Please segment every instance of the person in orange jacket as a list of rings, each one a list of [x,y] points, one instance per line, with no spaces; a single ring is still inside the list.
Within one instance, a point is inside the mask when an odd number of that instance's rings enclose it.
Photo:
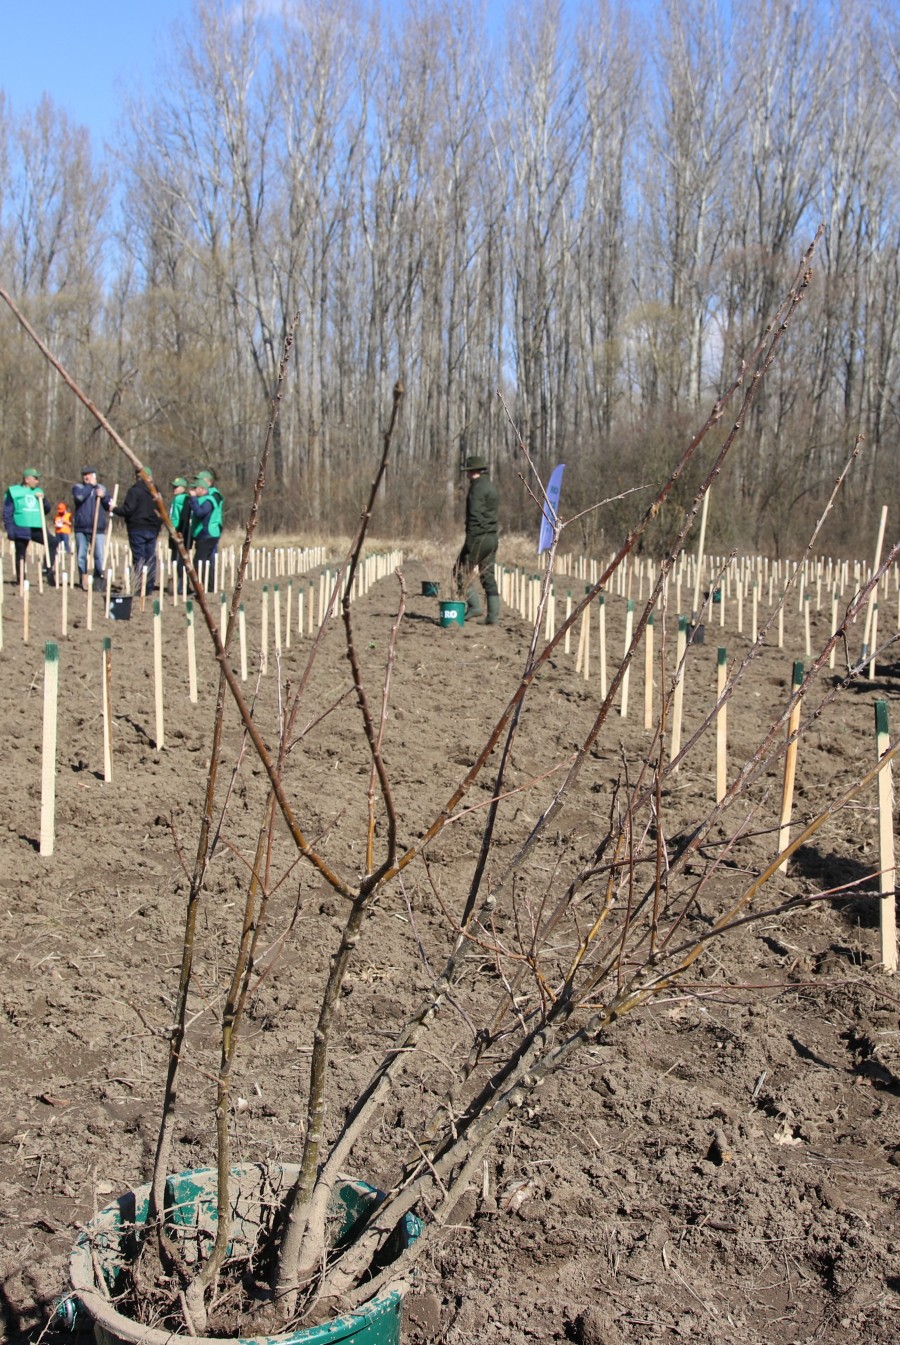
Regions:
[[[56,535],[58,539],[58,549],[68,554],[71,548],[72,520],[72,512],[68,508],[65,502],[61,501],[57,504],[56,512],[53,522]]]

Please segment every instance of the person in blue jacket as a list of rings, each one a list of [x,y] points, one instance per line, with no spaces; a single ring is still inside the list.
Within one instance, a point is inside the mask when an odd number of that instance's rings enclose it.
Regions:
[[[208,562],[210,569],[210,580],[207,587],[215,588],[215,563],[222,531],[224,502],[221,494],[212,482],[210,472],[200,472],[190,487],[191,534],[194,550],[194,564],[199,576],[202,563]]]
[[[88,466],[81,469],[81,482],[73,485],[72,490],[75,507],[73,520],[79,575],[79,586],[83,587],[88,565],[88,555],[93,537],[93,567],[94,579],[99,581],[103,579],[106,534],[108,526],[108,516],[111,505],[110,497],[104,486],[98,483],[96,468]]]
[[[15,582],[18,582],[25,569],[27,549],[31,540],[43,545],[45,532],[41,517],[49,515],[50,507],[39,484],[41,473],[33,467],[27,467],[23,470],[21,483],[9,486],[5,494],[3,508],[3,521],[7,537],[14,542],[15,562]],[[54,533],[47,533],[49,555],[45,556],[44,575],[48,584],[55,585],[53,567],[57,540]]]

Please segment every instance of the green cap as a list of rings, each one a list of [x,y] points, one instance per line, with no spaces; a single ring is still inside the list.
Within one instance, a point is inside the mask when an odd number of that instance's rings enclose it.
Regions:
[[[197,479],[203,479],[211,483],[214,479],[213,473],[207,469],[197,471],[196,475]]]
[[[482,456],[478,455],[468,456],[461,470],[468,471],[474,471],[472,470],[484,471],[488,470],[488,463]]]
[[[39,479],[41,477],[41,473],[34,467],[26,467],[22,473],[23,480],[26,477],[31,476]]]
[[[209,490],[210,483],[209,479],[204,476],[198,475],[191,484],[190,489],[196,489],[201,488],[205,490]]]
[[[179,476],[174,478],[171,483],[172,487],[181,487],[187,489],[188,485],[187,480],[183,477]]]

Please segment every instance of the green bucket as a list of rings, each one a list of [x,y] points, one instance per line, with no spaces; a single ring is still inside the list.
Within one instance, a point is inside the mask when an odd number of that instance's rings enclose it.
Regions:
[[[69,1265],[73,1294],[57,1307],[57,1317],[76,1331],[92,1320],[96,1339],[102,1345],[171,1345],[172,1332],[140,1323],[118,1312],[110,1300],[125,1287],[123,1268],[133,1263],[143,1241],[151,1188],[148,1183],[124,1194],[94,1217],[74,1246]],[[400,1345],[402,1297],[398,1292],[389,1290],[354,1311],[321,1325],[294,1329],[282,1334],[230,1338],[237,1345]],[[254,1247],[258,1230],[281,1204],[300,1170],[294,1165],[247,1164],[233,1170],[233,1206],[229,1252],[244,1256]],[[216,1169],[197,1169],[170,1176],[166,1180],[164,1221],[172,1236],[182,1232],[185,1260],[191,1262],[201,1231],[209,1241],[216,1226]],[[345,1180],[335,1189],[332,1210],[338,1222],[337,1240],[352,1239],[355,1226],[382,1193],[366,1183]],[[386,1249],[388,1257],[396,1256],[418,1238],[422,1226],[415,1216],[407,1214]],[[182,1337],[193,1345],[226,1345],[227,1337]],[[105,1284],[102,1292],[97,1286],[97,1272],[102,1272]]]
[[[465,601],[440,601],[440,627],[463,626],[465,621],[466,605]]]

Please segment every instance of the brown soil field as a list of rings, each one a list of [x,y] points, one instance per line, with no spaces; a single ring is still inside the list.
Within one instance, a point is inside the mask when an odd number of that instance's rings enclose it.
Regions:
[[[556,1342],[627,1345],[887,1345],[900,1339],[900,986],[879,969],[877,884],[871,878],[846,894],[752,923],[713,944],[692,979],[625,1018],[540,1087],[501,1133],[479,1182],[423,1259],[404,1313],[406,1345]],[[206,634],[198,628],[199,701],[189,701],[184,611],[166,602],[163,618],[165,747],[155,747],[152,614],[85,627],[82,600],[73,603],[69,635],[60,641],[55,853],[39,855],[44,644],[59,632],[59,593],[32,595],[30,643],[23,644],[18,592],[4,584],[0,693],[4,726],[0,1061],[0,1298],[10,1345],[69,1338],[47,1319],[66,1284],[66,1257],[79,1227],[116,1194],[147,1176],[155,1141],[166,1027],[176,991],[184,901],[208,766],[217,671]],[[520,675],[530,641],[526,622],[504,605],[500,627],[441,628],[435,599],[419,596],[430,567],[410,545],[402,564],[409,598],[398,633],[384,743],[403,845],[419,835],[474,759]],[[235,1159],[298,1158],[306,1068],[318,986],[340,924],[341,900],[297,858],[281,826],[271,932],[287,931],[276,971],[258,983],[237,1063]],[[367,923],[340,1012],[338,1049],[332,1065],[332,1119],[352,1099],[399,1023],[426,990],[472,876],[491,771],[468,798],[466,816],[435,841],[426,870],[413,866],[385,893]],[[369,770],[339,620],[331,622],[304,699],[288,773],[300,820],[329,864],[352,875],[364,869]],[[181,1169],[213,1158],[212,1017],[223,972],[221,962],[260,819],[261,774],[230,708],[221,780],[235,796],[212,863],[176,1148]],[[525,713],[510,772],[518,791],[501,808],[492,872],[513,854],[556,786],[550,768],[571,753],[600,704],[595,657],[590,680],[575,673],[576,639],[547,662]],[[614,780],[638,769],[652,743],[643,725],[643,661],[633,668],[629,716],[608,719],[568,805],[540,841],[529,882],[554,890],[607,826]],[[794,816],[799,826],[874,764],[873,700],[897,695],[897,668],[886,666],[824,707],[801,740]],[[471,1008],[451,1006],[356,1157],[360,1176],[388,1184],[405,1142],[471,1042]],[[809,896],[865,879],[879,868],[875,786],[831,818],[777,879],[774,897]],[[794,601],[784,649],[765,647],[728,705],[732,772],[782,711],[804,639]],[[388,576],[354,606],[354,623],[373,705],[379,702],[399,591]],[[692,732],[715,698],[717,644],[740,658],[750,645],[729,612],[689,654],[685,696],[686,733]],[[665,786],[670,835],[686,832],[713,804],[714,754],[707,735]],[[775,854],[780,786],[777,763],[754,787],[751,832],[722,885],[757,871]],[[101,638],[112,636],[113,781],[103,782]],[[269,739],[277,716],[278,662],[271,656],[267,675],[246,685]],[[283,682],[297,687],[312,641],[296,632],[279,660]],[[624,600],[607,600],[609,648],[623,648]],[[475,957],[470,1005],[497,986]],[[246,592],[251,645],[259,644],[258,583]],[[813,648],[826,639],[830,613],[813,619]],[[813,691],[817,703],[833,685],[825,671]],[[722,902],[714,880],[699,904]]]

